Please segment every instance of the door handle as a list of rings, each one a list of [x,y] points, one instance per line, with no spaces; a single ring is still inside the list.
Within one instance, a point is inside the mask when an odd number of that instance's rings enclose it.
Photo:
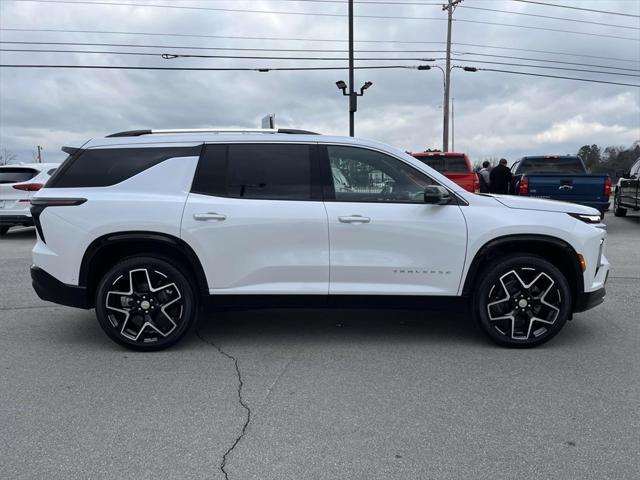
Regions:
[[[193,215],[194,220],[203,221],[212,220],[223,221],[226,219],[226,215],[220,214],[213,212],[209,212],[205,213],[197,213]]]
[[[366,217],[359,215],[353,215],[349,216],[342,216],[338,217],[338,220],[342,223],[368,223],[372,220],[368,217]]]

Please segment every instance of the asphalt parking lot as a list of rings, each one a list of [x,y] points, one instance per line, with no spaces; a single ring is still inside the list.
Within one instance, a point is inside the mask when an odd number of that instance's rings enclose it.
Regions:
[[[613,265],[605,304],[576,316],[552,342],[533,350],[507,350],[492,345],[466,318],[414,311],[260,311],[223,313],[203,320],[198,329],[173,350],[156,353],[133,353],[113,344],[100,330],[93,312],[60,307],[39,300],[31,289],[28,269],[34,237],[33,229],[15,229],[0,240],[0,353],[2,373],[0,392],[0,479],[223,479],[222,460],[229,479],[498,479],[503,478],[640,479],[640,215],[620,219],[607,214],[609,234],[607,255]]]

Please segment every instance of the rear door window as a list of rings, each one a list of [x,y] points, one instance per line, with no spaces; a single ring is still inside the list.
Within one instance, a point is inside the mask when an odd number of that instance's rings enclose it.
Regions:
[[[192,188],[193,192],[211,195],[238,198],[282,200],[310,200],[312,196],[312,174],[311,147],[307,144],[274,144],[249,144],[207,145],[201,159]]]
[[[39,172],[37,169],[28,168],[20,167],[0,167],[0,184],[9,184],[25,182],[35,177]]]

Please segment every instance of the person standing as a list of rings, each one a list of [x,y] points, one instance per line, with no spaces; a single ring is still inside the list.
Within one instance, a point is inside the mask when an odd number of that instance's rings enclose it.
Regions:
[[[503,158],[499,160],[499,165],[492,169],[490,173],[490,192],[498,194],[509,194],[509,187],[512,177],[511,171],[507,166],[507,160]]]
[[[477,173],[479,178],[480,186],[480,193],[490,193],[490,162],[485,160],[482,164],[482,168]]]

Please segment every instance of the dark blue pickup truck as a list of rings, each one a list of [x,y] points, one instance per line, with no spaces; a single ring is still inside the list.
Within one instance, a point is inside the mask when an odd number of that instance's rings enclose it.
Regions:
[[[612,188],[611,178],[606,174],[589,174],[582,160],[576,156],[527,156],[513,164],[511,170],[512,174],[511,189],[512,194],[552,199],[580,204],[598,209],[603,214],[609,207],[609,198]]]

